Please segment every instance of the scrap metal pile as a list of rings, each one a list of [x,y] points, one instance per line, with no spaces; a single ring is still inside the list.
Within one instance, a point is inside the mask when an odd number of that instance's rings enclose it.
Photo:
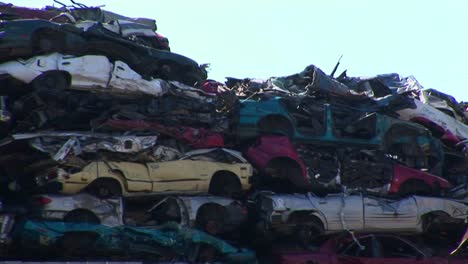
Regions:
[[[126,17],[71,1],[75,5],[35,9],[0,4],[0,253],[0,259],[32,261],[112,260],[247,263],[395,263],[424,263],[468,263],[465,229],[468,211],[468,105],[434,89],[424,89],[413,76],[403,78],[397,74],[384,74],[369,78],[350,77],[344,72],[336,78],[311,65],[298,74],[264,80],[227,78],[225,84],[208,79],[205,67],[186,57],[170,51],[168,39],[156,32],[156,20]]]

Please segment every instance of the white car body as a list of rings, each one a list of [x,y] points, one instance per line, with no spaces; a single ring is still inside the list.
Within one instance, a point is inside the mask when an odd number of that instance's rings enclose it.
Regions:
[[[468,139],[468,125],[466,125],[452,117],[433,107],[418,100],[414,99],[416,105],[415,109],[408,108],[397,111],[400,116],[399,118],[403,120],[410,121],[415,118],[422,117],[431,121],[435,124],[442,128],[446,131],[450,132],[461,140]]]
[[[37,199],[46,200],[47,204],[43,202],[41,207],[33,208],[38,210],[38,214],[42,219],[49,220],[58,220],[63,221],[67,214],[75,210],[84,210],[93,213],[99,220],[101,225],[112,226],[119,226],[124,224],[123,215],[124,211],[122,198],[118,198],[100,199],[86,193],[82,193],[74,195],[50,195],[46,194],[34,197]]]
[[[399,200],[394,200],[372,197],[366,197],[361,194],[355,194],[349,195],[341,193],[339,194],[331,194],[325,197],[319,197],[309,194],[282,194],[262,195],[260,199],[261,209],[261,216],[264,222],[273,229],[281,230],[288,226],[292,227],[294,224],[289,221],[292,215],[298,212],[305,213],[319,219],[324,228],[325,233],[334,233],[349,230],[360,232],[396,232],[423,233],[423,216],[430,213],[446,213],[453,222],[463,222],[467,215],[468,208],[466,204],[450,199],[432,197],[412,196]]]
[[[46,55],[33,57],[26,60],[21,59],[0,64],[0,74],[7,74],[23,82],[28,84],[45,72],[56,71],[67,72],[71,77],[70,89],[90,91],[94,90],[118,93],[148,94],[154,96],[160,96],[164,94],[169,90],[170,84],[162,79],[145,80],[138,73],[134,71],[125,63],[121,61],[115,61],[113,64],[106,56],[92,55],[88,55],[79,57],[71,55],[65,55],[58,53],[54,53]]]

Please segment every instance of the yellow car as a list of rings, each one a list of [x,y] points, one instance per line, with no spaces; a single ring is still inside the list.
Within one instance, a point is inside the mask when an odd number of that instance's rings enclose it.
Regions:
[[[229,196],[239,193],[250,188],[250,178],[253,172],[253,168],[242,156],[239,152],[223,148],[198,150],[186,153],[181,159],[170,161],[145,163],[102,161],[91,162],[78,173],[69,174],[62,168],[53,173],[54,177],[47,176],[47,182],[61,185],[60,192],[66,194],[72,194],[85,191],[102,198],[122,195],[127,197],[135,195],[150,194],[189,193],[209,193],[214,195]]]

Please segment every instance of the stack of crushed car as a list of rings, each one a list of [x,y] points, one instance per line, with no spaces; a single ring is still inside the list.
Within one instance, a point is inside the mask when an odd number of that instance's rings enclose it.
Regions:
[[[32,9],[6,4],[0,4],[0,233],[0,259],[34,261],[109,260],[247,263],[424,263],[468,263],[468,255],[465,232],[468,210],[468,105],[434,89],[424,89],[413,76],[404,78],[395,73],[368,78],[350,77],[344,72],[336,78],[311,65],[298,74],[264,80],[227,78],[225,84],[208,79],[205,66],[169,50],[169,41],[156,31],[156,21],[149,19],[127,17],[73,2],[72,6]]]

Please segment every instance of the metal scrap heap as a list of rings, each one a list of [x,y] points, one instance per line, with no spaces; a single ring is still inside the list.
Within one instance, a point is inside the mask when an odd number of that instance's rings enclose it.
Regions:
[[[168,39],[156,32],[156,20],[126,17],[95,7],[88,7],[72,1],[74,5],[36,9],[0,3],[0,260],[29,261],[64,261],[85,260],[207,263],[397,263],[468,263],[466,224],[468,217],[468,104],[434,89],[425,89],[413,76],[405,77],[393,73],[367,78],[347,76],[346,71],[335,78],[312,64],[297,74],[263,80],[227,77],[225,84],[208,78],[205,66],[170,50]]]

